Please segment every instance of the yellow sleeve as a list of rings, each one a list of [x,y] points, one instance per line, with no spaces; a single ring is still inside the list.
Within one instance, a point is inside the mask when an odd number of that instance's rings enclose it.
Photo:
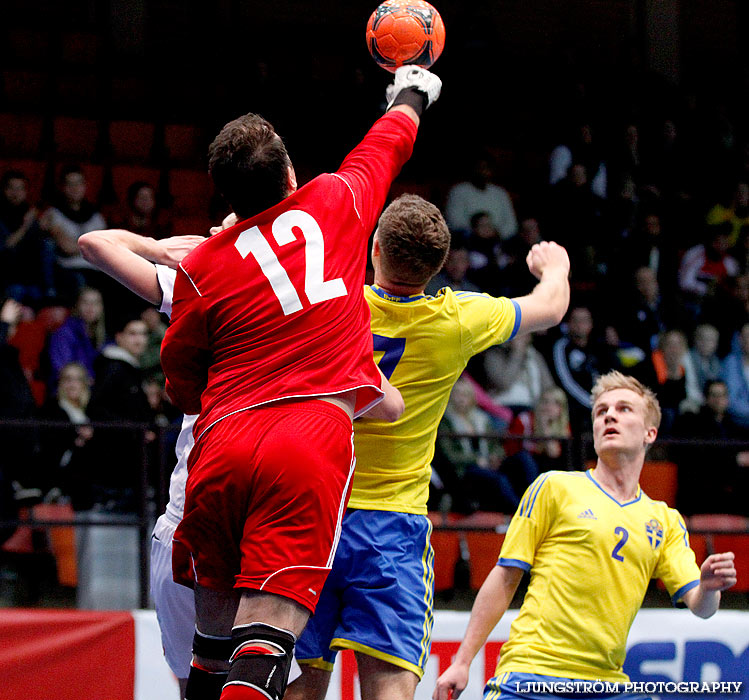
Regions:
[[[663,581],[674,604],[678,604],[685,593],[699,584],[700,576],[700,570],[696,563],[695,555],[689,544],[689,538],[687,529],[681,516],[675,509],[668,508],[666,518],[666,524],[662,549],[654,574],[655,577]]]
[[[551,484],[547,483],[551,472],[547,472],[538,477],[527,489],[512,519],[501,549],[498,565],[515,567],[529,571],[533,565],[538,547],[548,533],[549,528],[555,517],[555,504]]]
[[[490,347],[507,341],[516,335],[521,321],[521,313],[519,305],[514,301],[505,297],[496,298],[487,294],[472,292],[459,291],[454,293],[458,305],[460,322],[463,333],[463,349],[466,360]]]

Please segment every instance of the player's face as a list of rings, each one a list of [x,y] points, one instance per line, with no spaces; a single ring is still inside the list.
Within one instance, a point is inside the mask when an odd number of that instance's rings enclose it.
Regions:
[[[633,391],[621,388],[605,392],[598,398],[593,409],[593,425],[594,445],[597,455],[602,456],[606,453],[630,453],[635,454],[654,441],[658,431],[647,419],[645,399]]]

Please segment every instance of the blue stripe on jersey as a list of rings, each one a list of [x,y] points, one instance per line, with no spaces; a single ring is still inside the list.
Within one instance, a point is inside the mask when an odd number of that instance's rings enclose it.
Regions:
[[[687,529],[681,517],[679,517],[678,520],[679,525],[683,532],[683,538],[685,546],[685,547],[689,547],[688,534],[688,533]]]
[[[530,502],[527,507],[526,517],[530,517],[538,494],[543,485],[548,477],[550,472],[539,479],[539,483],[535,488],[533,494],[529,497]]]
[[[633,500],[626,502],[622,503],[620,502],[606,491],[601,486],[595,479],[592,475],[592,470],[587,470],[585,473],[588,478],[607,496],[621,507],[627,506],[636,503],[641,500],[642,496],[642,491],[638,484],[638,492],[637,496]]]
[[[490,294],[480,292],[462,291],[455,291],[454,293],[456,297],[472,297],[491,298]]]
[[[383,299],[399,303],[409,303],[426,298],[428,296],[423,294],[410,296],[402,296],[394,295],[376,286],[372,285],[371,284],[370,289]]]
[[[699,585],[699,580],[694,580],[685,585],[676,592],[671,598],[672,603],[676,605],[686,592]]]
[[[516,335],[519,329],[522,319],[522,314],[521,309],[518,303],[514,299],[510,299],[515,309],[515,320],[511,334],[508,340],[513,339]]]
[[[521,560],[509,558],[504,558],[500,557],[497,562],[497,566],[519,568],[527,572],[531,570],[531,565],[528,563]]]

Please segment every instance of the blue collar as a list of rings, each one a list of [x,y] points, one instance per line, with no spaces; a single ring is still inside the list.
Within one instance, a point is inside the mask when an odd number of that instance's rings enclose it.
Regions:
[[[633,504],[637,502],[641,499],[642,495],[642,491],[638,484],[638,492],[636,497],[632,500],[624,503],[620,502],[605,490],[596,480],[592,475],[592,470],[590,469],[585,472],[585,473],[588,478],[607,496],[621,507]]]
[[[422,299],[427,298],[427,295],[421,294],[410,296],[399,296],[391,294],[380,288],[375,285],[370,285],[369,288],[377,295],[386,300],[399,303],[410,303]]]

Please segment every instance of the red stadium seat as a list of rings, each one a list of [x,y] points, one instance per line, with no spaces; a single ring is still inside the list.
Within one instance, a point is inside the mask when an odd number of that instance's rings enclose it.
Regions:
[[[47,86],[48,77],[45,73],[26,70],[3,70],[3,89],[6,102],[12,107],[31,107],[37,109],[43,102]]]
[[[470,566],[470,586],[472,590],[478,590],[488,575],[496,565],[505,535],[488,532],[466,532],[465,536],[468,547]]]
[[[454,587],[454,580],[455,566],[460,556],[459,533],[451,531],[433,531],[431,537],[431,543],[434,550],[434,588],[435,592],[450,590]]]
[[[213,184],[206,171],[175,169],[170,172],[169,179],[169,191],[173,198],[173,211],[175,215],[180,217],[189,216],[202,216],[207,217],[209,213],[210,202],[213,195]]]
[[[61,41],[62,61],[69,64],[95,66],[99,57],[100,40],[98,35],[90,33],[78,32],[64,34]]]
[[[90,119],[76,118],[60,116],[54,119],[53,125],[54,141],[57,155],[90,159],[94,154],[99,134],[97,121]]]
[[[113,155],[116,160],[125,160],[145,162],[149,159],[154,140],[155,126],[151,123],[136,121],[112,121],[109,128],[109,132]]]
[[[39,153],[42,138],[43,122],[42,117],[34,115],[12,114],[0,114],[0,150],[5,154],[10,154],[22,156],[33,156]]]
[[[160,171],[156,168],[134,165],[118,165],[112,167],[112,180],[115,192],[120,202],[126,202],[127,190],[133,182],[140,181],[144,181],[150,184],[157,189],[160,181]]]
[[[178,217],[174,219],[172,229],[172,235],[207,235],[212,225],[207,216],[201,217]]]
[[[640,485],[643,491],[653,500],[665,501],[671,507],[675,507],[678,481],[676,464],[666,461],[645,461],[640,478]]]
[[[195,167],[202,165],[206,158],[207,146],[204,139],[203,130],[193,125],[167,124],[164,131],[164,138],[170,161],[185,164],[189,164]]]

